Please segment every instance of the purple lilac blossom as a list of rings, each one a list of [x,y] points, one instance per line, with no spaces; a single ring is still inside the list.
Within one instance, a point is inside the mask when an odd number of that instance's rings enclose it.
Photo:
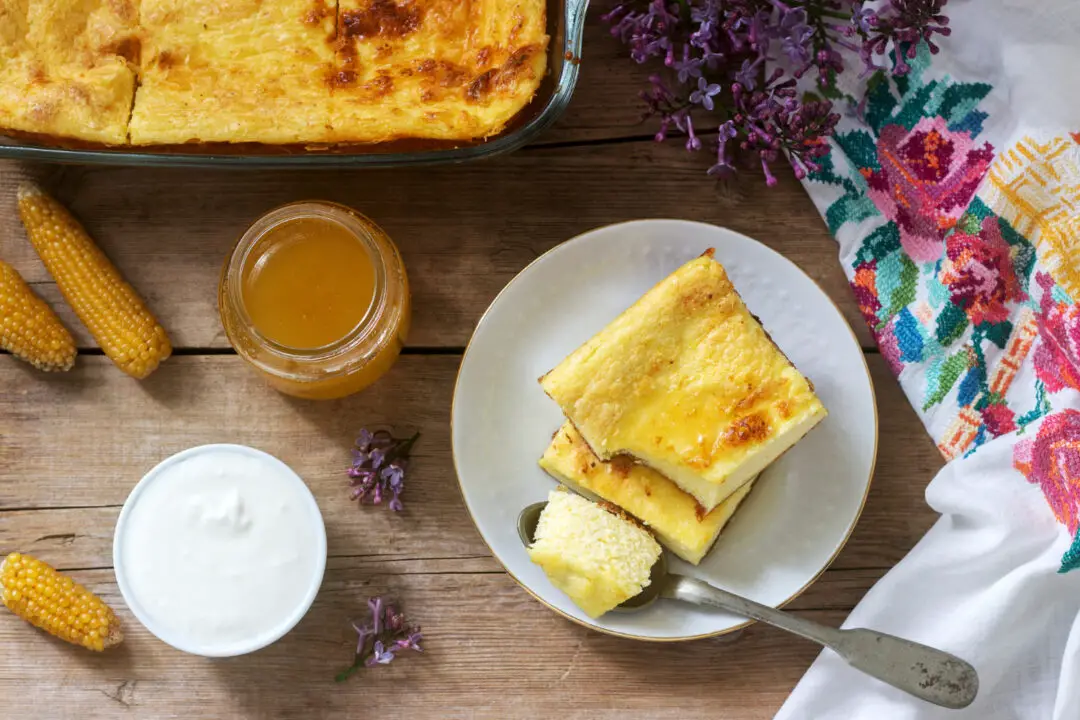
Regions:
[[[387,430],[371,431],[365,428],[360,431],[352,454],[353,462],[347,473],[350,479],[351,498],[362,503],[381,504],[384,494],[390,495],[389,507],[395,511],[402,511],[403,507],[400,496],[404,488],[405,475],[412,446],[419,437],[419,432],[407,438],[396,438]]]
[[[794,81],[813,68],[819,85],[829,90],[845,68],[845,54],[859,57],[867,73],[879,71],[876,58],[891,57],[893,74],[905,74],[919,44],[925,42],[932,53],[939,51],[933,36],[949,36],[948,18],[941,13],[947,0],[885,0],[871,6],[864,0],[622,0],[603,16],[613,35],[628,47],[631,58],[638,63],[658,62],[666,73],[650,75],[648,88],[641,93],[648,116],[660,119],[656,139],[663,142],[674,129],[687,137],[686,148],[695,152],[709,143],[717,158],[707,171],[712,175],[733,173],[736,149],[756,155],[769,185],[777,182],[769,167],[784,154],[799,178],[818,168],[817,161],[829,150],[826,141],[839,118],[830,101],[799,97]],[[765,65],[787,64],[764,79]],[[698,128],[717,128],[707,134]]]
[[[369,618],[366,623],[352,622],[352,626],[358,636],[357,644],[352,665],[338,674],[335,679],[341,683],[361,668],[388,664],[394,660],[399,652],[406,651],[422,652],[421,642],[423,637],[419,627],[410,625],[402,614],[397,611],[394,605],[377,596],[367,600]]]

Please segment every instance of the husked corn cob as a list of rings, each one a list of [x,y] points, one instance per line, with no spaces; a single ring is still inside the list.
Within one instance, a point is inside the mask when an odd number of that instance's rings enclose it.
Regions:
[[[0,567],[0,582],[3,604],[18,616],[62,640],[99,652],[122,642],[123,633],[118,619],[110,607],[94,594],[42,561],[24,554],[10,553]]]
[[[13,267],[0,260],[0,347],[43,371],[66,371],[72,367],[77,353],[73,338],[49,306],[37,296]]]
[[[18,205],[21,218],[31,242],[69,304],[105,353],[122,370],[135,378],[144,378],[171,354],[171,344],[164,330],[135,291],[124,279],[75,218],[58,202],[35,185],[25,184],[18,189]]]

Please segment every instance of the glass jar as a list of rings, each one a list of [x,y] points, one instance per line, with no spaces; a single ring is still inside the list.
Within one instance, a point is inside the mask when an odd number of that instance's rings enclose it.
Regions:
[[[410,297],[406,272],[398,250],[390,239],[373,221],[348,207],[329,202],[307,201],[288,204],[272,210],[252,224],[238,241],[224,267],[219,287],[219,310],[226,335],[236,352],[264,376],[273,387],[286,394],[308,399],[334,399],[360,391],[386,373],[398,357],[407,335],[411,317]],[[363,247],[363,256],[370,260],[372,300],[355,326],[341,337],[318,347],[292,347],[272,339],[252,321],[245,281],[258,273],[260,264],[273,253],[282,231],[294,226],[289,224],[305,220],[332,230],[334,235],[352,238]],[[268,296],[278,302],[289,303],[303,290],[293,286],[275,295],[272,287]]]

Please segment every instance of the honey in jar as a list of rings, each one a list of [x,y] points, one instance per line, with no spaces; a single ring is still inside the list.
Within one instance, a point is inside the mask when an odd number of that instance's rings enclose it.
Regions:
[[[275,209],[254,223],[236,245],[224,269],[218,298],[223,325],[233,347],[280,391],[300,397],[322,399],[342,397],[365,388],[388,370],[399,354],[409,327],[410,311],[408,284],[399,253],[385,233],[367,218],[344,206],[320,202],[299,202]]]

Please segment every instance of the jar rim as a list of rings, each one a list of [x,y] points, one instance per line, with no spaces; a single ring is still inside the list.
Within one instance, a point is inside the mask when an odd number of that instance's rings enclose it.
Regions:
[[[340,356],[350,353],[365,341],[380,326],[387,309],[387,275],[386,260],[376,238],[369,229],[372,221],[349,207],[332,202],[311,200],[290,202],[272,209],[253,222],[236,243],[225,266],[225,289],[233,310],[251,338],[264,351],[283,361],[296,361],[306,363],[331,361]],[[371,261],[374,272],[374,288],[372,301],[358,323],[340,339],[315,348],[296,348],[274,341],[259,330],[252,320],[245,303],[242,282],[252,251],[267,234],[287,223],[304,219],[318,219],[333,223],[345,230],[363,245]]]

